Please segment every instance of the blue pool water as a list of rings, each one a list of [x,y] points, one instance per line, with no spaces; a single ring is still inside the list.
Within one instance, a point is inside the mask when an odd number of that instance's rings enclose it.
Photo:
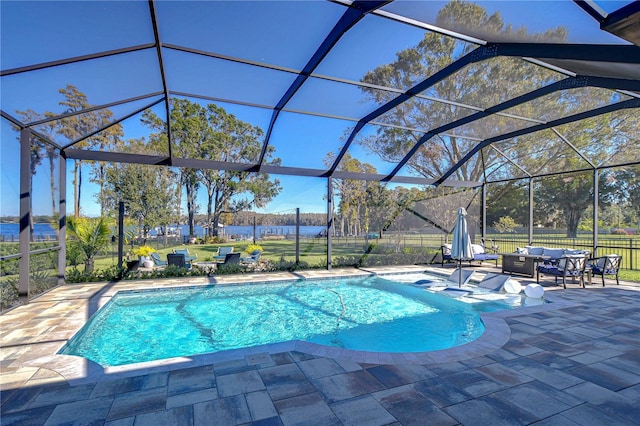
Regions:
[[[60,352],[64,354],[82,356],[105,366],[114,366],[181,356],[186,356],[298,339],[311,342],[355,350],[389,352],[421,352],[455,347],[476,339],[485,331],[478,312],[507,309],[511,306],[494,302],[468,304],[409,285],[376,277],[363,279],[304,281],[291,283],[212,287],[119,293],[84,326]]]

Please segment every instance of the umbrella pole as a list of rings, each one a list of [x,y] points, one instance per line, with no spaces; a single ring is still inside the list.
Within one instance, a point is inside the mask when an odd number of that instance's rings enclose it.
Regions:
[[[459,260],[459,288],[461,288],[462,274],[462,267],[461,269],[462,260]]]

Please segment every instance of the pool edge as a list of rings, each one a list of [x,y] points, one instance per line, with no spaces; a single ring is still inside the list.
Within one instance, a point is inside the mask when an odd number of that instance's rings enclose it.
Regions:
[[[508,317],[560,309],[579,305],[552,294],[555,292],[547,292],[544,297],[551,303],[509,310],[481,313],[480,316],[485,326],[483,334],[473,341],[453,348],[424,352],[371,352],[346,349],[297,340],[276,343],[190,356],[178,357],[111,367],[103,367],[92,361],[78,356],[58,354],[58,353],[32,360],[30,366],[48,370],[60,376],[69,383],[75,385],[113,380],[146,374],[159,373],[181,369],[245,359],[264,353],[273,354],[294,351],[318,357],[324,357],[349,362],[390,365],[401,364],[418,364],[429,365],[467,360],[485,355],[499,349],[507,343],[511,335],[511,329],[506,321]]]

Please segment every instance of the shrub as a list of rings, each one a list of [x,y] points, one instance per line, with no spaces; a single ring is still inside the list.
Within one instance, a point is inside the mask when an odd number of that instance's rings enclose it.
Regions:
[[[147,245],[143,245],[132,250],[132,253],[137,256],[142,256],[146,257],[150,256],[150,254],[156,251],[155,249]]]
[[[175,266],[177,265],[168,265],[164,270],[144,271],[139,270],[127,272],[122,279],[129,280],[156,279],[159,278],[186,277],[207,276],[207,271],[203,269],[195,267],[191,269]]]
[[[218,236],[205,236],[204,240],[205,244],[220,244],[225,242],[225,241],[222,237]]]
[[[612,235],[616,235],[631,236],[635,234],[631,231],[625,229],[619,228],[617,229],[613,229],[611,232]]]
[[[1,276],[18,274],[19,270],[19,258],[10,259],[4,260],[0,263],[0,274]]]
[[[57,278],[52,276],[48,270],[37,270],[30,273],[29,287],[29,291],[30,295],[34,295],[39,294],[57,285]]]
[[[88,274],[82,272],[75,268],[67,272],[66,279],[68,283],[127,280],[151,279],[180,277],[203,276],[207,275],[207,271],[203,269],[195,267],[190,270],[185,268],[179,267],[175,265],[169,265],[161,270],[146,271],[136,270],[126,270],[118,269],[116,265],[102,270],[98,270]]]
[[[297,264],[293,261],[280,260],[279,262],[274,265],[276,271],[287,271],[292,272],[298,270],[310,269],[310,265],[306,262],[302,261]]]
[[[246,247],[245,251],[250,254],[257,250],[261,252],[263,251],[263,249],[260,245],[256,244],[250,244]]]
[[[125,271],[114,265],[102,270],[95,270],[91,273],[87,273],[79,270],[75,267],[66,273],[66,281],[69,283],[94,282],[103,281],[113,281],[121,279],[125,275]]]
[[[215,275],[224,275],[244,273],[247,272],[247,266],[235,263],[229,263],[227,264],[219,265],[215,271]]]
[[[496,229],[497,232],[501,233],[511,233],[515,232],[515,228],[518,226],[514,219],[509,216],[502,216],[498,221],[494,222],[492,226]]]
[[[78,245],[74,244],[68,244],[66,254],[67,265],[72,266],[76,266],[80,264],[84,259],[84,255],[81,249]]]
[[[18,277],[10,277],[5,281],[0,283],[0,301],[1,305],[0,308],[3,310],[8,308],[12,306],[18,299]]]
[[[176,265],[168,265],[161,271],[157,271],[162,273],[162,276],[167,277],[178,277],[185,276],[188,271],[188,269],[183,267],[180,267]]]
[[[50,270],[32,270],[29,275],[29,294],[30,298],[42,293],[56,286],[57,284],[57,277],[51,275]],[[11,276],[0,282],[0,308],[3,310],[16,305],[18,301],[18,289],[19,281],[17,276]]]

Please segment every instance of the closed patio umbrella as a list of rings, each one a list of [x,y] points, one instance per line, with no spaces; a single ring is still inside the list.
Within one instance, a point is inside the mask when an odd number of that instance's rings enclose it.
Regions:
[[[473,260],[473,251],[470,240],[466,218],[467,214],[465,208],[461,207],[458,211],[458,214],[455,226],[453,232],[453,237],[451,253],[451,257],[459,261],[460,274],[459,287],[461,287],[462,275],[461,266],[463,260]]]

